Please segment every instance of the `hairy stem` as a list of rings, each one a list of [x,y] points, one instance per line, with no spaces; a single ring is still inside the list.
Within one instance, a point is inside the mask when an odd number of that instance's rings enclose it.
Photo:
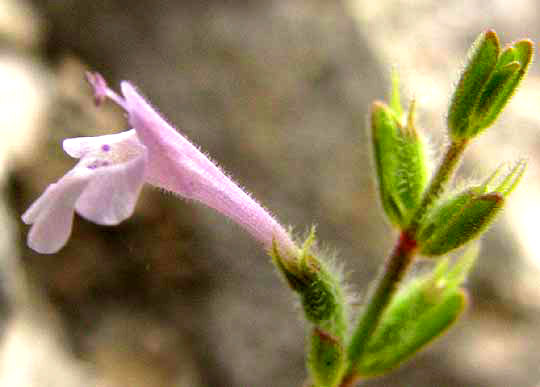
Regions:
[[[350,363],[353,367],[348,371],[344,381],[353,380],[354,368],[355,363],[359,360],[365,350],[368,341],[378,325],[381,316],[387,305],[388,305],[407,269],[410,265],[416,249],[416,243],[407,232],[402,232],[400,236],[397,244],[391,254],[388,258],[380,274],[376,285],[370,297],[370,301],[365,308],[351,341],[349,345],[349,359]],[[341,387],[352,385],[350,381],[348,385],[342,383]]]
[[[441,194],[459,164],[461,156],[468,142],[466,139],[459,142],[452,142],[448,148],[443,159],[429,185],[418,208],[409,225],[400,235],[395,247],[385,263],[374,288],[369,297],[369,301],[363,311],[348,348],[349,366],[339,387],[353,387],[360,378],[355,369],[357,364],[366,349],[367,344],[375,331],[385,310],[395,294],[402,279],[413,261],[417,246],[416,235],[420,220],[426,211]]]

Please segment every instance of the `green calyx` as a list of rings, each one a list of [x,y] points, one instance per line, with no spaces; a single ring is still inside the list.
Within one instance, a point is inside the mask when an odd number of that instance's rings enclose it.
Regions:
[[[272,258],[290,286],[300,297],[305,315],[307,320],[339,336],[343,335],[345,331],[345,320],[344,316],[345,298],[342,288],[340,274],[332,272],[326,262],[319,259],[312,253],[312,246],[316,241],[313,229],[304,243],[295,264],[292,268],[284,265],[277,248],[272,251]]]
[[[502,167],[498,168],[483,184],[465,190],[440,201],[430,208],[421,221],[417,236],[417,240],[419,244],[421,253],[428,256],[440,256],[463,245],[481,234],[491,223],[504,204],[505,198],[516,187],[524,172],[526,165],[525,161],[520,161],[513,166],[505,176],[500,177]]]
[[[391,107],[382,102],[376,102],[372,105],[371,120],[371,135],[380,196],[383,208],[391,223],[401,228],[405,227],[421,199],[428,180],[429,171],[425,141],[415,127],[415,104],[414,99],[411,103],[406,122],[399,100],[399,94],[397,76],[394,72],[393,77],[393,88],[391,96]]]
[[[534,47],[530,40],[522,40],[512,44],[501,52],[499,40],[494,30],[488,30],[480,35],[469,51],[469,60],[463,72],[452,98],[448,113],[448,126],[451,135],[454,140],[470,139],[488,127],[492,125],[514,93],[527,71],[528,67],[532,60]]]
[[[338,382],[345,367],[344,341],[347,329],[347,302],[340,272],[335,272],[327,262],[317,257],[312,250],[315,243],[315,234],[313,228],[310,234],[304,243],[293,265],[281,258],[276,245],[271,252],[272,259],[289,285],[299,296],[305,318],[313,324],[310,330],[310,346],[307,359],[307,366],[310,371],[310,375],[316,387],[332,387]]]

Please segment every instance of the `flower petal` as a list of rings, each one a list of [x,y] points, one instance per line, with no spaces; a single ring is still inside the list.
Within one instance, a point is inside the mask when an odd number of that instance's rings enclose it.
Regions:
[[[116,225],[132,215],[137,201],[138,196],[144,182],[145,170],[147,162],[147,154],[146,149],[142,148],[141,154],[135,158],[123,163],[99,168],[95,170],[94,175],[90,183],[77,201],[75,207],[78,214],[95,223],[103,225]]]
[[[111,146],[116,144],[120,144],[128,142],[139,142],[136,136],[136,132],[132,130],[131,130],[109,135],[105,135],[93,137],[82,137],[65,139],[62,144],[65,152],[73,158],[80,158],[89,153],[99,152],[105,144]]]
[[[54,200],[57,196],[58,192],[58,183],[54,183],[49,185],[39,198],[35,201],[32,204],[25,212],[21,217],[24,223],[30,225],[34,223],[40,214],[47,210],[51,206],[50,202]]]
[[[74,206],[76,201],[90,181],[91,173],[77,173],[75,168],[62,178],[55,184],[51,184],[32,206],[22,216],[24,222],[28,224],[33,224],[28,236],[28,246],[38,252],[44,254],[51,254],[56,252],[64,246],[70,236],[73,219]]]

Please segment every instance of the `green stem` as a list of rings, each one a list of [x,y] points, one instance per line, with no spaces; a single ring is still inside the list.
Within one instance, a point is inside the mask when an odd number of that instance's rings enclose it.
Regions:
[[[339,387],[353,387],[360,377],[354,368],[366,349],[367,344],[375,331],[384,312],[395,294],[402,279],[413,261],[417,245],[415,235],[419,225],[419,221],[425,212],[441,194],[459,164],[460,158],[468,142],[466,139],[462,141],[451,143],[435,175],[432,179],[416,212],[406,230],[402,231],[395,247],[385,264],[379,276],[378,280],[354,332],[348,348],[349,367]]]

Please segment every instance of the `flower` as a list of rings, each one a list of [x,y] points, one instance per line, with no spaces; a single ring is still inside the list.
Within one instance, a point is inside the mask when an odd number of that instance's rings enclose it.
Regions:
[[[40,252],[55,252],[66,243],[72,223],[73,208],[84,217],[99,224],[116,224],[130,216],[143,180],[153,185],[188,199],[196,200],[214,209],[233,220],[247,231],[269,251],[276,245],[284,257],[294,260],[298,253],[298,249],[287,232],[265,209],[221,171],[219,167],[165,121],[128,82],[121,82],[122,97],[110,89],[103,78],[98,73],[88,73],[87,77],[94,90],[95,100],[98,105],[108,98],[126,111],[129,124],[133,130],[114,135],[91,138],[72,139],[64,141],[64,148],[70,155],[81,158],[80,163],[57,183],[50,186],[22,217],[25,222],[34,224],[29,235],[29,246]],[[59,223],[57,231],[46,227],[49,222]],[[124,184],[116,179],[119,174],[131,184]],[[112,140],[120,136],[114,150]],[[46,240],[54,234],[55,240]],[[108,192],[114,192],[113,196],[108,196]]]
[[[55,253],[63,247],[69,238],[71,232],[74,211],[92,222],[103,225],[115,225],[129,217],[133,213],[137,198],[144,181],[147,158],[147,150],[139,141],[134,129],[121,133],[96,137],[73,138],[64,140],[63,148],[69,155],[81,161],[56,183],[49,185],[45,191],[21,217],[26,224],[33,224],[28,236],[28,245],[37,252],[45,254]]]

